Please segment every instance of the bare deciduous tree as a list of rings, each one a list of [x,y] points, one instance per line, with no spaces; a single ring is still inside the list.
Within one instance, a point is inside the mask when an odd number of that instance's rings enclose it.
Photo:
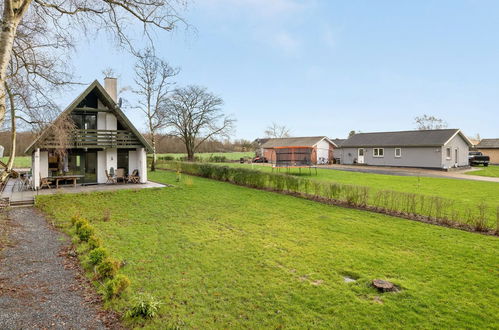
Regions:
[[[438,118],[434,116],[423,114],[425,115],[415,117],[415,121],[418,130],[427,130],[440,129],[447,128],[448,126],[447,122],[442,119]]]
[[[135,108],[139,109],[146,117],[146,122],[151,143],[153,150],[153,158],[151,164],[151,171],[155,170],[157,159],[157,133],[167,125],[167,119],[165,111],[167,99],[169,95],[171,86],[175,83],[170,79],[178,74],[179,70],[171,67],[168,63],[154,55],[152,49],[148,49],[138,54],[138,60],[135,66],[135,82],[137,87],[132,91],[139,96],[138,104]]]
[[[265,129],[264,133],[265,137],[270,138],[282,138],[289,137],[290,135],[290,129],[289,129],[284,125],[280,125],[274,122],[269,126]]]
[[[48,39],[47,24],[37,16],[28,14],[20,23],[17,30],[17,36],[13,42],[12,54],[7,69],[7,75],[4,84],[5,92],[7,97],[6,104],[9,108],[10,126],[11,136],[9,158],[5,171],[0,178],[0,181],[4,181],[12,169],[16,154],[17,120],[21,120],[21,126],[39,132],[50,120],[54,119],[58,111],[57,105],[53,102],[52,93],[59,92],[70,82],[71,74],[67,69],[66,63],[58,57],[59,52],[57,47],[68,48],[67,40],[61,39],[54,44]]]
[[[64,1],[56,0],[4,0],[0,5],[2,16],[0,26],[0,125],[4,122],[6,111],[6,102],[5,83],[8,79],[8,66],[13,56],[14,46],[19,34],[19,27],[26,22],[40,20],[47,29],[46,37],[49,43],[53,45],[64,46],[58,44],[62,41],[71,41],[78,36],[78,31],[97,33],[103,31],[114,37],[117,43],[133,51],[132,39],[134,23],[138,22],[142,24],[143,31],[147,39],[152,40],[149,33],[150,28],[169,31],[173,29],[178,23],[183,21],[178,14],[178,9],[186,4],[187,0],[68,0]]]
[[[170,134],[180,138],[185,145],[188,160],[193,161],[195,153],[203,142],[218,137],[229,137],[233,130],[235,123],[235,119],[223,113],[221,107],[223,104],[223,99],[209,92],[206,88],[198,86],[189,86],[176,89],[169,98],[165,110],[165,114],[167,126],[171,128]]]

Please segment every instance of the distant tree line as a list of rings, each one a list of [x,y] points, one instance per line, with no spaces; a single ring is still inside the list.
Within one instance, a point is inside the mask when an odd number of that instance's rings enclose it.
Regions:
[[[222,141],[213,139],[203,142],[200,146],[198,152],[238,152],[255,151],[251,141],[243,139],[235,140],[230,140]],[[186,153],[185,143],[180,138],[160,134],[157,137],[157,151],[159,154],[168,153]],[[25,151],[29,145],[33,142],[36,137],[36,134],[31,132],[18,132],[16,139],[16,155],[21,156],[25,155]],[[10,156],[11,140],[11,134],[9,130],[0,132],[0,145],[4,147],[4,156]],[[144,134],[147,140],[151,140],[148,134]]]

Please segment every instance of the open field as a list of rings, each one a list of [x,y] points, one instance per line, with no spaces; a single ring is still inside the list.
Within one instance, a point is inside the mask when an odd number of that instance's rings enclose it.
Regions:
[[[137,292],[151,293],[162,302],[159,316],[145,323],[145,327],[228,328],[332,328],[497,328],[499,324],[497,309],[499,302],[499,239],[367,212],[329,206],[293,197],[255,190],[211,180],[183,175],[180,183],[175,183],[175,173],[161,172],[150,173],[150,179],[178,186],[169,188],[76,195],[41,196],[38,206],[52,216],[56,224],[68,231],[70,217],[78,212],[87,217],[113,256],[127,262],[122,271],[132,282],[129,293],[107,305],[123,312]],[[390,279],[402,289],[396,293],[378,293],[369,284],[374,278]],[[357,280],[350,283],[344,282],[344,275]],[[111,221],[102,221],[105,214],[111,214]]]
[[[14,161],[14,167],[17,168],[30,168],[31,166],[31,157],[27,156],[18,156],[20,157],[16,157]],[[2,162],[7,163],[9,158],[10,157],[2,157],[1,160]]]
[[[195,156],[198,157],[204,161],[208,161],[210,157],[220,157],[222,156],[227,158],[227,160],[238,160],[245,157],[252,158],[255,156],[255,152],[225,152],[227,153],[219,152],[214,152],[212,153],[196,153]],[[180,153],[168,153],[164,154],[158,154],[158,157],[162,157],[167,156],[173,157],[175,160],[179,160],[182,158],[187,156],[186,154]]]
[[[479,170],[466,173],[467,174],[472,175],[476,175],[490,177],[499,177],[499,166],[497,165],[490,165],[487,167],[480,167],[480,169]]]
[[[475,207],[484,202],[487,206],[487,213],[491,219],[495,222],[497,209],[499,205],[499,184],[494,182],[488,182],[442,178],[402,176],[354,172],[326,169],[319,169],[311,175],[308,174],[308,169],[303,169],[303,174],[299,174],[298,169],[292,169],[290,173],[293,175],[304,177],[325,182],[332,182],[370,187],[373,191],[382,190],[389,190],[443,197],[457,202],[456,208],[462,209],[465,207]],[[232,163],[230,164],[223,164],[227,166],[249,168],[268,172],[272,171],[272,167],[253,164],[244,164]]]

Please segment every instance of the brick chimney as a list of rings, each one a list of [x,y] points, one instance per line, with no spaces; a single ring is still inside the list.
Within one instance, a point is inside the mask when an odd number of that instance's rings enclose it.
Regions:
[[[105,77],[104,80],[104,87],[107,93],[110,95],[114,102],[117,102],[117,78],[107,77]]]

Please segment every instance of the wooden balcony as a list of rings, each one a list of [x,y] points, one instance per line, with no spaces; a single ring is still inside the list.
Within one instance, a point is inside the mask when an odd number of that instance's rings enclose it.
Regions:
[[[86,130],[82,129],[74,132],[67,144],[67,148],[136,148],[143,147],[139,140],[135,136],[132,132],[124,130],[106,130],[88,129]],[[59,142],[52,136],[46,138],[41,148],[60,148]]]

